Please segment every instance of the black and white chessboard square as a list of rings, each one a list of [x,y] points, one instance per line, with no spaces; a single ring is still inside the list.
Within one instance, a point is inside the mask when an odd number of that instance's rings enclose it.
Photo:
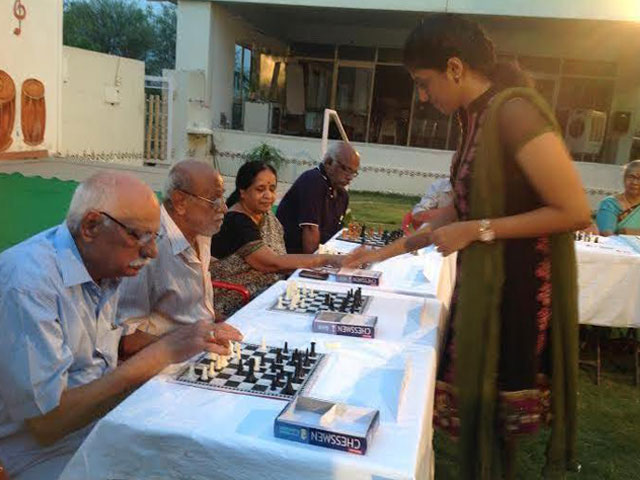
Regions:
[[[341,292],[322,290],[315,290],[311,291],[307,288],[306,295],[302,293],[302,289],[299,288],[301,300],[304,296],[304,308],[299,300],[295,307],[297,308],[290,308],[292,299],[288,298],[284,294],[274,301],[271,310],[301,314],[307,314],[314,315],[320,311],[341,311],[346,313],[356,313],[363,314],[366,310],[371,300],[371,296],[365,295],[361,295],[361,303],[351,312],[351,307],[354,301],[354,288],[350,296],[348,292]],[[334,306],[333,310],[325,303],[327,294],[330,296]]]
[[[304,389],[324,357],[324,354],[317,353],[314,357],[309,357],[309,367],[302,367],[302,373],[299,379],[294,379],[295,366],[289,364],[295,351],[290,349],[287,354],[283,353],[281,348],[267,346],[266,351],[262,351],[259,345],[254,344],[242,343],[242,357],[244,373],[237,374],[239,362],[234,357],[223,370],[217,371],[213,377],[209,376],[208,380],[201,380],[203,368],[209,372],[212,361],[205,352],[193,362],[198,380],[192,381],[188,379],[190,364],[177,375],[175,382],[215,390],[287,400],[291,399]],[[256,381],[247,381],[249,360],[253,358],[260,358],[260,367],[254,370]],[[287,382],[287,374],[291,374],[294,394],[281,393]],[[283,358],[282,366],[275,369],[272,366],[277,356],[279,349]],[[274,389],[270,388],[273,380],[277,375],[281,371],[282,380],[280,385]]]
[[[354,236],[343,233],[337,237],[337,240],[377,247],[382,247],[389,244],[403,236],[402,231],[395,231],[384,233],[375,232],[368,232],[363,236]]]

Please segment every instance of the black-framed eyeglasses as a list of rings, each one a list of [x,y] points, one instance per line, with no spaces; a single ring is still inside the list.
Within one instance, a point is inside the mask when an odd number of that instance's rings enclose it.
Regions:
[[[140,246],[144,246],[148,244],[153,240],[157,240],[161,238],[161,234],[157,232],[150,232],[140,233],[134,229],[127,226],[109,214],[103,211],[98,212],[103,215],[115,223],[119,226],[131,237],[136,240],[137,244]]]
[[[219,198],[215,200],[212,200],[202,196],[194,194],[185,190],[181,189],[176,189],[181,192],[190,196],[197,198],[206,202],[210,205],[209,206],[219,211],[223,210],[224,202],[223,198]]]
[[[347,166],[336,160],[337,164],[344,173],[351,176],[352,177],[357,177],[360,173],[356,170],[354,170]]]

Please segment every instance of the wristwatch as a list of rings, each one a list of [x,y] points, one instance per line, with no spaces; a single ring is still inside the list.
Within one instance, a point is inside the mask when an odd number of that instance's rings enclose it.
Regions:
[[[491,224],[489,219],[483,219],[479,221],[479,240],[486,243],[492,243],[495,239],[495,231],[491,228]]]

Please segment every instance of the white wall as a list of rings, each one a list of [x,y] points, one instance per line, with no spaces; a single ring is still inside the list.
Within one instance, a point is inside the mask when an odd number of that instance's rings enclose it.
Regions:
[[[437,178],[448,176],[453,151],[445,151],[370,144],[354,143],[361,156],[361,172],[351,185],[354,190],[389,192],[413,195],[422,195],[427,187]],[[214,133],[214,142],[218,152],[217,161],[223,175],[234,176],[238,168],[245,160],[236,155],[245,153],[264,142],[279,149],[287,159],[317,163],[320,159],[320,140],[288,136],[246,133],[230,130],[216,129]],[[621,177],[622,167],[579,162],[575,162],[587,190],[592,208],[596,208],[600,200],[610,193],[622,190]],[[279,180],[290,184],[303,172],[311,167],[307,165],[295,165],[288,163],[279,170]],[[366,170],[380,167],[395,169],[391,172],[378,172]],[[406,170],[408,174],[400,175],[398,170]],[[424,173],[428,176],[414,174],[418,172]]]
[[[235,44],[242,44],[257,49],[267,49],[273,53],[282,55],[286,53],[286,45],[279,41],[261,34],[239,17],[232,16],[224,7],[218,4],[189,0],[181,0],[178,5],[178,15],[176,65],[177,71],[202,70],[207,74],[207,95],[206,102],[211,107],[212,126],[220,126],[220,116],[223,112],[230,123],[233,98],[233,77],[235,57]]]
[[[62,131],[60,151],[63,156],[81,155],[85,153],[89,156],[110,158],[116,156],[118,160],[128,163],[142,164],[145,114],[144,83],[145,64],[143,62],[66,46],[63,49],[62,119]]]
[[[15,35],[14,30],[18,25],[18,20],[13,16],[14,0],[0,0],[0,64],[0,68],[12,77],[16,90],[16,111],[13,142],[6,152],[16,152],[45,149],[52,153],[59,149],[59,140],[62,50],[62,8],[63,0],[49,0],[42,2],[25,2],[27,16],[22,22],[21,35]],[[36,78],[45,85],[46,123],[44,139],[40,145],[34,146],[26,145],[22,140],[20,102],[22,83],[29,78]]]

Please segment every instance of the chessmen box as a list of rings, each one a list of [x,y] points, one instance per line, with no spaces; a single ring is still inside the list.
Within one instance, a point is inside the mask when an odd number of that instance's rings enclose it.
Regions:
[[[362,269],[340,268],[336,274],[336,280],[339,282],[357,284],[375,286],[379,286],[382,273],[381,271],[366,270]]]
[[[320,333],[349,336],[363,338],[375,338],[377,322],[376,316],[334,311],[320,311],[315,315],[312,325],[312,331]]]
[[[274,424],[274,435],[278,438],[299,442],[361,455],[365,455],[379,424],[379,411],[374,409],[333,402],[303,396],[299,396],[286,405],[276,418]]]

